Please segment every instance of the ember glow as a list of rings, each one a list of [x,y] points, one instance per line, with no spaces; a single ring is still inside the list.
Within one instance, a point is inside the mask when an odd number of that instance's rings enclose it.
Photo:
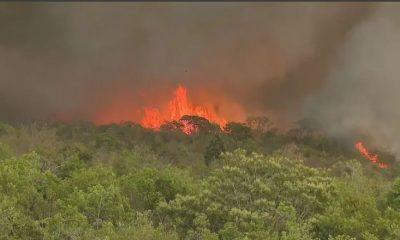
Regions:
[[[204,118],[213,123],[218,124],[222,129],[227,122],[224,118],[220,117],[212,107],[200,105],[196,105],[192,102],[187,93],[187,89],[180,85],[174,90],[174,97],[166,105],[166,109],[150,108],[144,108],[144,116],[141,121],[141,125],[146,128],[159,129],[161,125],[165,122],[172,121],[179,121],[183,126],[182,131],[189,135],[196,130],[185,121],[180,121],[183,116],[196,116]]]
[[[357,142],[355,145],[356,148],[362,156],[363,156],[368,160],[372,162],[372,163],[376,165],[380,168],[385,169],[383,168],[388,168],[388,165],[384,163],[380,162],[380,160],[377,154],[371,154],[368,150],[363,144],[362,142]]]

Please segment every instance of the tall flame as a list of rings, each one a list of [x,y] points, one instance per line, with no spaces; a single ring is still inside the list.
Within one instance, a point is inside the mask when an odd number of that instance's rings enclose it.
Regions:
[[[375,164],[376,165],[380,168],[385,169],[383,168],[388,168],[388,165],[384,163],[380,162],[380,160],[377,154],[371,154],[368,150],[363,144],[362,142],[357,142],[355,145],[356,148],[360,153],[363,156],[368,160]]]
[[[145,116],[143,120],[142,121],[142,126],[148,128],[159,128],[164,121],[161,117],[161,115],[158,109],[152,108],[145,108],[144,111]]]
[[[162,114],[159,109],[147,108],[144,109],[144,117],[142,118],[141,125],[146,128],[159,129],[162,124],[167,121],[178,121],[185,115],[202,117],[206,119],[211,122],[218,124],[221,128],[224,127],[227,122],[224,118],[218,116],[214,109],[209,107],[203,106],[198,106],[192,103],[187,93],[187,89],[180,84],[174,92],[174,98],[169,101],[167,105],[167,109],[166,114]],[[193,127],[188,125],[184,122],[181,123],[184,124],[183,131],[188,134],[193,133]]]

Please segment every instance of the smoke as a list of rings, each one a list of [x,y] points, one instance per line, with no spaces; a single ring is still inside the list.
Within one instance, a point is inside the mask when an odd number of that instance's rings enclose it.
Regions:
[[[396,23],[392,22],[397,12],[395,7],[387,17],[388,8],[363,3],[123,3],[0,3],[0,120],[14,121],[40,119],[94,120],[100,112],[106,112],[114,120],[140,120],[140,108],[146,105],[156,105],[169,99],[173,88],[180,83],[186,86],[196,100],[213,102],[217,110],[229,120],[241,120],[251,114],[267,114],[280,125],[284,126],[303,116],[315,116],[330,129],[340,128],[344,133],[362,118],[364,127],[371,128],[395,125],[396,110],[389,107],[396,101],[396,94],[392,94],[396,89],[395,73],[397,40]],[[382,131],[382,135],[389,136],[388,131]],[[383,83],[377,87],[377,79]]]
[[[400,109],[398,105],[400,101],[399,88],[400,64],[400,6],[392,4],[382,4],[374,9],[370,16],[359,23],[347,35],[339,53],[339,60],[333,67],[327,79],[327,83],[316,93],[309,98],[305,105],[306,115],[317,118],[332,135],[349,137],[352,133],[357,132],[370,135],[371,139],[376,146],[385,147],[394,152],[399,156],[400,152]]]

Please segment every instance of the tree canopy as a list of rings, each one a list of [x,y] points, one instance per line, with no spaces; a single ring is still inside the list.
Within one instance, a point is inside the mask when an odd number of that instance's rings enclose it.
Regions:
[[[268,118],[253,118],[245,123],[230,123],[222,130],[200,118],[186,116],[186,120],[197,126],[200,131],[188,136],[173,126],[183,126],[178,122],[167,123],[158,131],[153,131],[134,124],[96,126],[89,123],[58,124],[29,123],[17,125],[0,124],[0,239],[130,239],[151,240],[155,239],[214,240],[276,239],[343,240],[400,239],[400,180],[395,162],[392,168],[379,169],[347,146],[345,141],[334,140],[303,126],[297,126],[295,131],[281,133],[274,130]],[[382,157],[395,158],[389,153],[384,153]],[[300,129],[307,133],[293,136]]]

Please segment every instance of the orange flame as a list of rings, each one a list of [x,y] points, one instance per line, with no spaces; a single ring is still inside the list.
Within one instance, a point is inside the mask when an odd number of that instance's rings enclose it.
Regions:
[[[164,121],[161,117],[161,115],[158,109],[146,108],[145,107],[144,112],[145,116],[142,121],[142,126],[146,128],[153,128],[157,129],[162,125]]]
[[[377,154],[371,154],[366,148],[363,144],[362,142],[357,142],[355,145],[356,148],[360,153],[363,156],[368,160],[372,162],[372,163],[376,165],[380,168],[385,169],[383,168],[388,168],[388,165],[384,163],[380,162],[380,160]]]
[[[162,114],[159,109],[144,108],[144,117],[142,118],[141,125],[146,128],[159,129],[162,124],[167,121],[178,121],[185,126],[181,130],[187,134],[190,134],[196,132],[194,128],[184,121],[179,120],[185,115],[202,117],[206,119],[211,122],[218,124],[222,129],[227,122],[224,118],[218,116],[214,109],[204,106],[197,106],[191,102],[188,96],[186,87],[179,85],[174,92],[174,98],[168,102],[166,114]]]

